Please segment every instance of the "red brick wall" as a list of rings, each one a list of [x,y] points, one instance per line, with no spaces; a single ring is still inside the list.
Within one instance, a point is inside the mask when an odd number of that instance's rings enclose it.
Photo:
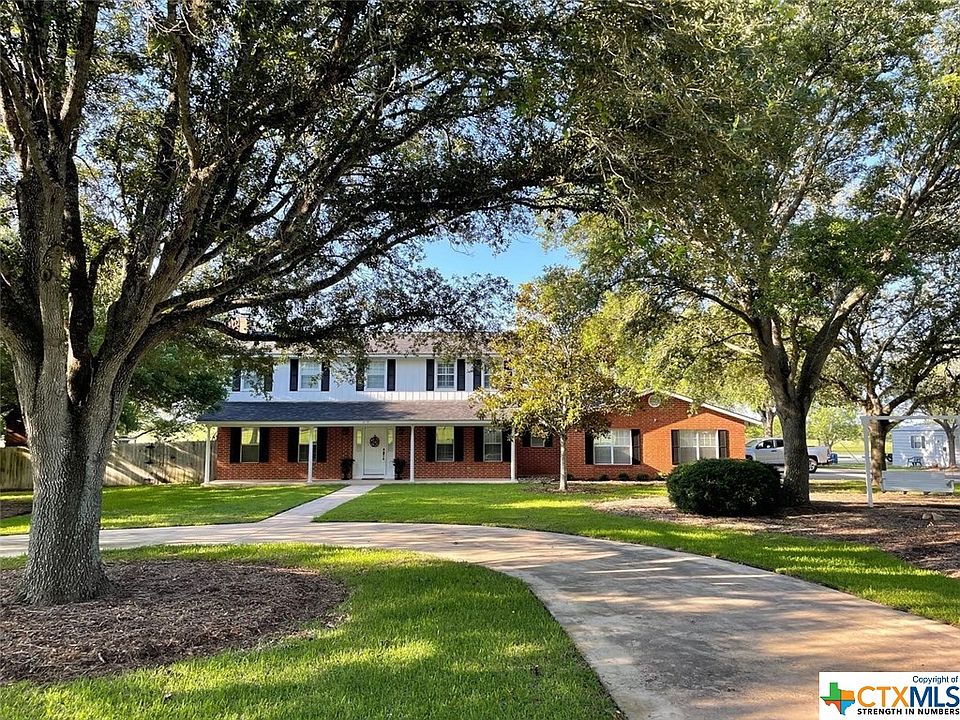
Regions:
[[[731,458],[743,458],[745,441],[744,422],[703,408],[695,415],[689,416],[689,404],[676,398],[665,398],[662,405],[657,408],[651,408],[644,403],[635,413],[611,418],[611,428],[640,429],[642,434],[642,463],[638,465],[585,465],[585,442],[583,433],[571,433],[568,442],[568,472],[578,478],[595,478],[606,473],[613,480],[622,471],[634,476],[641,472],[651,476],[668,473],[673,469],[671,434],[672,429],[723,430],[729,431],[729,449]]]
[[[217,458],[216,481],[256,481],[307,480],[307,463],[288,463],[288,431],[286,427],[271,427],[269,433],[269,462],[229,463],[230,437],[230,427],[222,427],[217,430]],[[327,459],[324,463],[314,462],[314,480],[336,480],[340,478],[340,459],[346,457],[352,457],[353,447],[352,427],[332,427],[327,429]]]
[[[519,477],[546,476],[557,476],[559,471],[559,443],[555,437],[551,447],[523,447],[522,438],[517,437],[518,463],[517,472]]]
[[[426,441],[426,427],[417,427],[415,449],[415,478],[420,479],[508,479],[510,475],[510,460],[502,462],[478,462],[474,460],[474,444],[475,436],[474,427],[464,427],[464,460],[460,462],[427,462],[425,445]],[[397,445],[398,456],[409,460],[409,431],[406,431],[402,454],[399,438]],[[409,478],[409,466],[404,476]]]
[[[577,478],[595,478],[605,474],[614,480],[622,471],[634,478],[639,473],[655,476],[672,470],[671,429],[728,430],[730,457],[744,457],[744,423],[706,409],[690,417],[688,403],[674,398],[666,398],[660,408],[650,408],[644,403],[634,414],[617,416],[611,419],[611,427],[642,430],[642,463],[638,465],[585,465],[584,434],[579,432],[571,433],[567,443],[568,472]],[[270,430],[269,462],[263,463],[229,463],[229,428],[218,429],[216,480],[224,481],[236,480],[251,481],[305,480],[306,463],[287,463],[287,428],[275,427]],[[416,427],[416,477],[424,479],[505,479],[510,477],[510,462],[475,462],[474,457],[474,427],[464,427],[464,460],[460,462],[426,462],[426,427]],[[353,456],[353,429],[348,427],[328,428],[327,461],[315,464],[314,478],[318,480],[339,480],[341,458]],[[552,448],[523,447],[519,437],[516,445],[518,477],[555,475],[559,467],[559,444],[555,437]],[[407,462],[402,476],[409,479],[409,426],[396,426],[396,456]]]

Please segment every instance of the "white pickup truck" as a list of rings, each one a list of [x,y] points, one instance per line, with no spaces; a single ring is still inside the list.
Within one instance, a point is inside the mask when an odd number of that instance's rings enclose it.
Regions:
[[[754,460],[766,464],[784,466],[784,442],[782,438],[770,437],[765,437],[751,440],[745,444],[745,459]],[[807,450],[809,461],[809,472],[815,473],[820,465],[826,465],[830,463],[830,449],[825,446],[808,446]]]

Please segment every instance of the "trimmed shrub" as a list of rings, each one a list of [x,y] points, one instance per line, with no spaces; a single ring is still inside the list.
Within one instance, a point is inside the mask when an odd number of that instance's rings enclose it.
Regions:
[[[636,476],[636,482],[648,482],[654,479],[649,475],[645,473],[638,473]]]
[[[665,480],[669,498],[678,510],[711,516],[746,516],[767,514],[781,507],[780,475],[774,467],[760,463],[731,459],[707,459],[676,467]]]
[[[609,482],[610,478],[606,473],[605,473],[598,476],[597,479],[600,482]]]
[[[631,478],[629,474],[625,472],[622,472],[618,474],[618,481],[623,482],[629,482]]]

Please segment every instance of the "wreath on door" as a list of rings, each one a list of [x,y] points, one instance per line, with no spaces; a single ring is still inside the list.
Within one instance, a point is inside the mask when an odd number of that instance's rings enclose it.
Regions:
[[[379,447],[380,443],[380,439],[376,434],[369,439],[369,445],[373,448]]]

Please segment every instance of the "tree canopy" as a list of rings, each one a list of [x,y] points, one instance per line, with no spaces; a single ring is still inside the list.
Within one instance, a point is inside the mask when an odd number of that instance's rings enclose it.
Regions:
[[[662,5],[668,31],[686,39],[689,51],[677,54],[672,44],[636,43],[629,29],[652,20],[648,8],[631,4],[598,4],[597,32],[584,34],[571,77],[575,130],[610,192],[605,216],[585,216],[566,235],[599,280],[622,293],[643,292],[656,304],[679,311],[695,300],[723,310],[747,329],[777,408],[786,439],[786,490],[800,503],[809,498],[804,425],[827,358],[851,311],[890,279],[912,271],[933,251],[956,246],[960,232],[960,85],[957,81],[958,35],[956,19],[942,2],[882,0],[865,12],[856,4],[724,3],[707,1]]]
[[[631,396],[615,379],[615,355],[611,345],[586,343],[585,330],[593,311],[589,284],[576,272],[553,270],[538,281],[522,285],[516,301],[514,328],[491,341],[490,349],[499,363],[491,378],[491,390],[480,391],[477,396],[478,414],[511,428],[514,434],[529,431],[558,438],[560,453],[559,488],[566,490],[566,436],[573,430],[591,431],[607,429],[609,414],[629,407]]]

